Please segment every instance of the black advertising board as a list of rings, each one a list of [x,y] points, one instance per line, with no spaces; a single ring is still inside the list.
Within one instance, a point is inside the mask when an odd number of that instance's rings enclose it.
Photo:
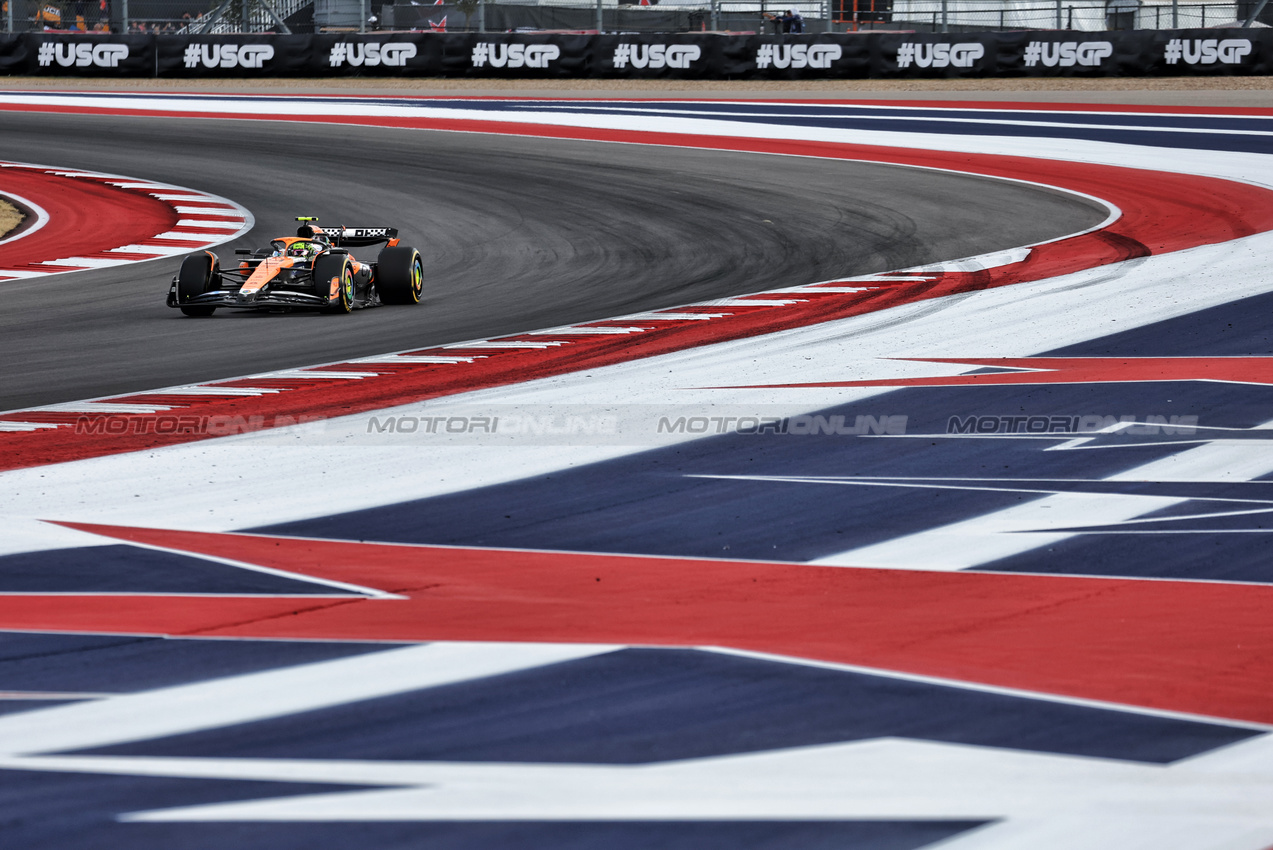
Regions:
[[[46,33],[0,36],[0,73],[67,76],[254,77],[419,76],[522,78],[817,79],[1098,76],[1260,75],[1273,73],[1273,30],[1230,29],[1222,30],[1148,30],[1082,33],[1067,31],[943,34],[897,33],[791,35],[490,33],[429,33],[405,32],[302,35],[79,35]]]
[[[899,33],[895,34],[882,34],[872,42],[870,59],[871,77],[882,78],[934,78],[995,76],[998,70],[999,50],[997,33],[977,34],[959,34]]]
[[[33,33],[20,36],[23,43],[21,70],[10,72],[31,75],[111,77],[156,77],[157,50],[154,36],[145,35],[122,35],[102,34],[80,35],[56,33]]]
[[[1273,75],[1273,39],[1262,34],[1270,30],[1237,29],[1233,30],[1193,30],[1143,31],[1149,40],[1142,60],[1147,74],[1158,76],[1199,75]]]
[[[241,77],[262,76],[287,77],[312,75],[311,68],[315,54],[313,44],[314,36],[303,36],[243,35],[182,36],[170,35],[155,36],[158,44],[158,77]]]

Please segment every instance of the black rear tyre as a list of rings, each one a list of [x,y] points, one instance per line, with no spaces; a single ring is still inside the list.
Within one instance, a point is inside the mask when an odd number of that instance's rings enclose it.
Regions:
[[[177,303],[182,313],[188,316],[199,317],[211,316],[215,310],[215,306],[190,305],[188,302],[195,297],[219,288],[220,284],[219,265],[217,258],[208,251],[185,257],[178,274],[177,285]]]
[[[353,307],[353,271],[347,255],[341,254],[326,254],[320,256],[315,260],[313,268],[313,278],[315,282],[316,292],[319,296],[328,298],[328,311],[338,313],[350,313]]]
[[[418,251],[413,248],[402,246],[394,246],[382,249],[377,260],[376,287],[382,301],[387,304],[413,304],[419,302],[422,290],[423,269],[422,260]]]

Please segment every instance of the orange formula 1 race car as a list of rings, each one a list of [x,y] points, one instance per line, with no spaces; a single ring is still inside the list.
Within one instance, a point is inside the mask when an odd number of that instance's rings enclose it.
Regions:
[[[166,303],[188,316],[209,317],[218,307],[279,310],[302,309],[347,313],[355,308],[392,304],[415,304],[420,300],[423,272],[421,256],[415,249],[400,245],[395,227],[321,229],[312,217],[301,217],[296,236],[273,239],[268,248],[235,252],[248,257],[234,269],[222,269],[216,255],[206,251],[186,257],[171,284]],[[360,262],[349,253],[348,248],[386,243],[373,263]]]

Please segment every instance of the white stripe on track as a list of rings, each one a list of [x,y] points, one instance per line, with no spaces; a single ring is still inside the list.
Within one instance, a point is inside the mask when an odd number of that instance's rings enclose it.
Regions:
[[[610,646],[482,643],[439,643],[399,648],[357,656],[119,696],[106,700],[0,716],[0,750],[8,754],[50,752],[98,747],[223,727],[497,675],[596,655],[616,649]]]

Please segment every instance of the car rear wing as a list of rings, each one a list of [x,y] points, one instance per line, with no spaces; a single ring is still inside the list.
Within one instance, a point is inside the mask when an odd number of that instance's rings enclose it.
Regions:
[[[303,237],[312,237],[318,234],[326,235],[334,247],[353,247],[366,246],[389,242],[398,236],[398,228],[386,227],[320,227],[315,224],[304,223],[298,228],[297,235]]]
[[[398,232],[397,228],[382,227],[342,227],[334,229],[324,229],[334,245],[357,247],[385,243],[397,238]]]

